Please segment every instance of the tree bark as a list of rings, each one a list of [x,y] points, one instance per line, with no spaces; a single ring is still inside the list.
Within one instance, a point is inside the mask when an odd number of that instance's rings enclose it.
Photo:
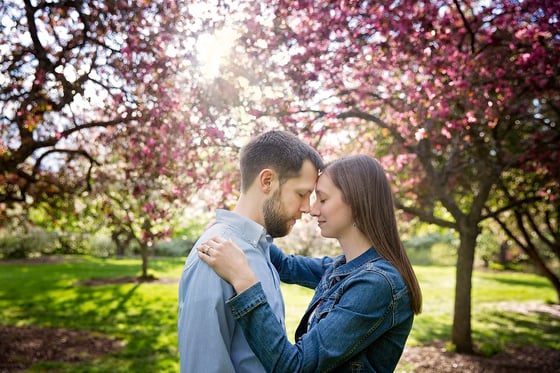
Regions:
[[[152,239],[151,226],[151,222],[147,216],[144,220],[142,227],[144,231],[142,239],[140,241],[140,245],[142,261],[142,278],[147,279],[148,277],[148,241]]]
[[[554,288],[556,292],[557,298],[557,303],[560,303],[560,278],[551,270],[540,256],[537,250],[533,245],[529,244],[530,245],[520,246],[523,250],[529,257],[533,264],[539,272],[542,275],[548,279]]]
[[[454,313],[452,331],[452,342],[455,346],[457,352],[462,353],[473,353],[473,349],[471,327],[471,300],[472,278],[476,241],[479,231],[477,227],[462,226],[459,231],[460,237],[460,244],[458,252],[458,257],[456,275]]]
[[[557,301],[560,305],[560,278],[545,262],[540,255],[536,245],[533,241],[533,237],[544,237],[535,224],[528,224],[528,226],[532,226],[534,234],[530,233],[525,225],[523,217],[521,213],[515,210],[515,215],[518,232],[513,231],[507,224],[496,215],[493,218],[500,226],[509,238],[515,242],[529,257],[536,269],[552,283],[557,295]],[[551,241],[541,240],[541,244],[542,242],[556,254],[558,254],[558,250],[556,249],[558,240]],[[531,219],[530,215],[526,212],[527,219]],[[553,227],[549,231],[554,232]],[[521,239],[522,236],[524,240]]]
[[[145,279],[148,278],[148,248],[146,243],[142,241],[141,247],[142,267],[142,274],[141,278]]]

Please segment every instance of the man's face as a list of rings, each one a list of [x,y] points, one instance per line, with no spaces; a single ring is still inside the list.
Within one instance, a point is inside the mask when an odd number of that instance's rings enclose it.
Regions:
[[[281,196],[281,189],[277,189],[269,199],[264,202],[263,209],[265,226],[269,234],[273,237],[282,237],[288,234],[291,229],[291,225],[290,224],[292,219],[283,208]]]
[[[310,197],[314,189],[317,178],[317,170],[310,161],[306,160],[303,165],[299,176],[288,180],[278,189],[274,191],[273,195],[264,203],[263,207],[264,223],[268,233],[273,237],[282,237],[288,234],[298,219],[300,219],[302,213],[308,213],[310,209]]]

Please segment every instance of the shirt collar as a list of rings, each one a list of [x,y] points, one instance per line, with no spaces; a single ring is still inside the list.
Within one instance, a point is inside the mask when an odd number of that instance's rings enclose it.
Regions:
[[[234,226],[242,239],[255,247],[259,246],[260,241],[264,239],[264,242],[270,243],[272,239],[270,237],[263,226],[248,218],[231,211],[223,209],[216,209],[216,221],[227,225]]]

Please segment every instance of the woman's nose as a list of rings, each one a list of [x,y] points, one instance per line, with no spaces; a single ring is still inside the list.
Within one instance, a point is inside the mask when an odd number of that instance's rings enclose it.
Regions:
[[[315,217],[319,215],[319,211],[318,204],[316,201],[310,208],[310,212],[309,210],[310,215],[315,216]]]

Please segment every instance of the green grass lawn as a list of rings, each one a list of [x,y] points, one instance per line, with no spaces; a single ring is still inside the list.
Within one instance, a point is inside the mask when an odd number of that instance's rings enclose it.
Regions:
[[[177,311],[177,280],[167,284],[148,283],[93,286],[77,286],[77,281],[105,277],[138,276],[141,262],[136,259],[104,259],[80,257],[53,264],[0,264],[0,325],[27,325],[85,330],[118,338],[125,343],[124,349],[91,362],[77,364],[43,363],[31,369],[36,371],[81,372],[179,372],[176,329]],[[509,310],[508,303],[550,302],[556,299],[555,292],[545,279],[536,275],[517,273],[475,272],[473,280],[473,339],[476,345],[489,353],[504,349],[511,345],[531,344],[560,350],[560,320],[539,313],[519,313]],[[424,312],[416,318],[408,343],[410,346],[427,344],[435,340],[448,340],[451,332],[454,286],[454,267],[417,266],[416,270],[424,293]],[[293,285],[283,285],[288,334],[291,338],[313,292]],[[149,265],[151,273],[160,278],[179,278],[184,259],[152,259]]]

